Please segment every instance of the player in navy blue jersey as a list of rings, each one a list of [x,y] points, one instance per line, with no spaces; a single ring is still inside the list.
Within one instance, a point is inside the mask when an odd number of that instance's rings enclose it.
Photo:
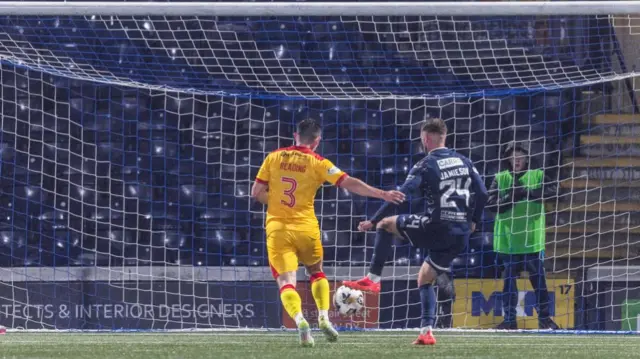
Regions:
[[[370,292],[379,292],[382,270],[391,250],[393,236],[407,240],[415,247],[426,250],[428,254],[418,274],[418,279],[422,308],[421,334],[413,344],[424,345],[432,345],[436,343],[431,330],[435,320],[436,297],[432,283],[439,274],[450,270],[452,260],[465,250],[469,236],[475,229],[476,223],[481,220],[481,216],[488,197],[487,190],[477,171],[469,159],[444,146],[447,133],[446,124],[441,119],[430,119],[421,128],[421,140],[427,155],[412,168],[400,190],[407,195],[419,191],[426,201],[426,212],[419,214],[388,216],[394,208],[386,202],[370,220],[361,222],[358,229],[364,231],[377,228],[374,251],[368,275],[358,281],[345,281],[344,286]]]

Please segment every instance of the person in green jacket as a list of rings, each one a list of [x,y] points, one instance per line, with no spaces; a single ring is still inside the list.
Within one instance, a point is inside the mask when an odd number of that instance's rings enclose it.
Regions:
[[[539,329],[560,329],[550,316],[550,299],[545,277],[544,260],[545,238],[546,233],[544,200],[557,194],[557,186],[546,178],[542,169],[531,169],[528,153],[528,148],[525,144],[513,142],[506,147],[503,155],[508,169],[497,173],[489,190],[490,196],[487,205],[490,210],[497,212],[494,227],[494,250],[498,255],[498,260],[503,270],[504,285],[502,301],[504,310],[504,321],[495,329],[517,329],[516,310],[518,299],[517,278],[522,271],[527,271],[536,296],[539,325]]]

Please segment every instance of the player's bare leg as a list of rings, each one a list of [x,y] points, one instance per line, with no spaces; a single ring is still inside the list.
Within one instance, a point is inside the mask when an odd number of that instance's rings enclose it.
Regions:
[[[397,228],[396,222],[398,216],[391,216],[383,219],[377,223],[376,230],[376,237],[373,257],[372,258],[369,273],[361,279],[356,281],[344,281],[343,284],[350,288],[368,292],[379,293],[381,288],[380,283],[382,271],[385,263],[391,251],[392,241],[394,236],[402,238]]]
[[[437,271],[428,264],[430,263],[424,262],[422,265],[418,274],[418,286],[420,291],[421,307],[421,328],[419,336],[413,343],[415,345],[436,345],[436,340],[432,332],[432,327],[435,321],[435,316],[436,298],[433,283],[437,276]]]
[[[335,342],[338,338],[338,333],[330,321],[329,315],[330,303],[330,288],[328,280],[322,270],[322,261],[319,262],[312,265],[307,266],[307,270],[310,275],[311,283],[311,289],[314,300],[318,309],[318,323],[319,327],[329,342]]]
[[[314,340],[311,334],[311,328],[309,324],[302,314],[301,299],[295,288],[296,282],[296,272],[294,271],[278,274],[276,281],[280,289],[280,296],[284,308],[297,325],[298,333],[301,346],[306,347],[314,347]]]

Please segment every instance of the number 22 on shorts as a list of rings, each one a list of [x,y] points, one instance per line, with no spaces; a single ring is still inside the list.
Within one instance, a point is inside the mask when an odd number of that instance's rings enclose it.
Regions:
[[[297,187],[297,182],[294,178],[286,177],[282,177],[281,180],[284,183],[289,184],[289,188],[284,191],[284,196],[288,197],[288,201],[284,200],[281,200],[281,204],[282,204],[291,208],[293,208],[294,207],[296,202],[295,198],[294,193]]]

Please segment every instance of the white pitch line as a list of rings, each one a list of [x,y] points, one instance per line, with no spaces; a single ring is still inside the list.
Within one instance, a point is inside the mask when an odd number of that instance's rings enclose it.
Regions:
[[[538,339],[542,338],[555,339],[578,338],[594,338],[621,339],[627,340],[632,339],[640,339],[640,335],[604,335],[600,334],[592,335],[582,334],[578,335],[574,334],[513,334],[499,332],[494,334],[455,334],[451,333],[434,331],[434,335],[446,338],[465,338],[469,339],[476,338],[531,338]],[[287,333],[227,333],[199,334],[196,336],[217,337],[244,337],[246,336],[254,338],[282,337],[295,336],[294,331]],[[365,332],[343,333],[340,334],[346,337],[386,338],[409,337],[414,337],[419,333],[417,332],[402,332],[395,334],[377,334],[374,332],[369,333]],[[176,334],[166,334],[146,333],[142,335],[163,335],[168,336]],[[191,336],[191,334],[178,334],[182,336]],[[313,333],[321,333],[318,331],[313,331]],[[114,334],[118,336],[123,334]]]
[[[24,333],[8,333],[6,338],[31,337],[37,337],[74,338],[73,340],[83,341],[83,338],[101,338],[152,337],[205,337],[209,338],[222,337],[251,337],[252,339],[267,340],[274,337],[294,337],[296,332],[280,333],[263,332],[259,333],[106,333],[102,334],[88,333],[29,334]],[[484,339],[491,338],[543,339],[558,340],[588,338],[592,339],[597,338],[602,338],[607,340],[618,339],[627,341],[630,340],[640,340],[640,336],[628,335],[624,336],[620,335],[589,335],[583,334],[579,335],[565,334],[512,334],[506,333],[484,334],[456,334],[443,332],[439,333],[435,331],[436,336],[444,338],[464,338],[468,340],[473,340],[473,338],[480,338]],[[417,332],[413,332],[390,334],[381,334],[361,332],[356,332],[352,333],[342,333],[343,337],[382,338],[398,338],[413,337],[417,335]],[[321,333],[314,331],[314,333]]]
[[[148,341],[119,343],[113,342],[107,343],[99,341],[56,343],[44,343],[41,341],[18,341],[2,343],[2,346],[20,345],[32,345],[45,346],[78,345],[82,346],[87,345],[103,345],[107,344],[122,345],[132,344],[133,345],[175,345],[175,342],[157,341]],[[602,347],[619,347],[623,343],[614,343],[598,342],[596,343],[566,343],[550,344],[553,348],[566,347],[589,347],[593,346]],[[247,341],[226,341],[221,343],[201,342],[191,342],[183,344],[205,344],[213,347],[227,345],[247,346]],[[330,347],[335,346],[347,345],[354,346],[370,346],[372,342],[346,342],[340,341],[336,343],[323,343],[319,345]],[[541,343],[500,343],[499,347],[508,346],[512,346],[516,347],[529,346],[539,348]],[[455,345],[456,347],[465,346],[477,346],[479,342],[445,343],[441,343],[439,346]],[[547,342],[545,345],[549,345]]]

